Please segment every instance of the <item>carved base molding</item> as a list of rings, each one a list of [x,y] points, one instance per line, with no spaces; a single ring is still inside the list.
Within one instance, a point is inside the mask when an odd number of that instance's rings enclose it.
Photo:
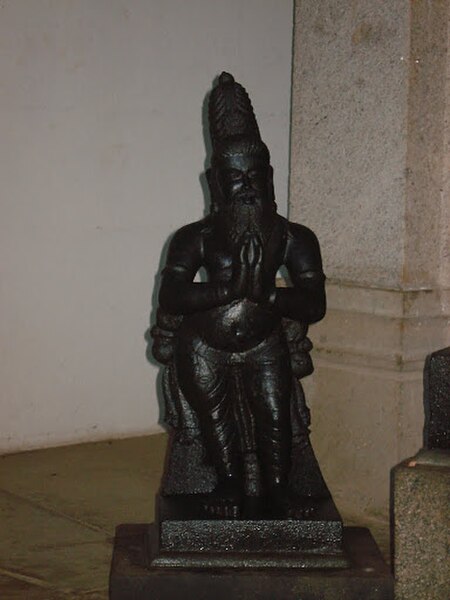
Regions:
[[[422,395],[422,375],[426,354],[450,344],[450,290],[435,289],[409,290],[371,288],[329,280],[327,287],[328,311],[324,320],[311,328],[309,334],[314,344],[313,357],[316,373],[304,380],[306,396],[312,412],[312,440],[318,459],[339,509],[347,516],[362,514],[385,517],[388,513],[390,469],[404,458],[415,453],[422,444],[423,412]]]

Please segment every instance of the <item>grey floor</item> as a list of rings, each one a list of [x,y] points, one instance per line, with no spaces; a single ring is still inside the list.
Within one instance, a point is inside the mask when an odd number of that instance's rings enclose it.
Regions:
[[[48,449],[0,457],[0,600],[7,600],[98,600],[107,598],[108,577],[114,531],[116,524],[130,522],[150,522],[153,517],[153,498],[159,484],[167,439],[165,433],[145,437]],[[369,525],[384,554],[388,556],[388,527],[385,521],[369,522],[361,516],[351,515],[346,518],[347,522]]]

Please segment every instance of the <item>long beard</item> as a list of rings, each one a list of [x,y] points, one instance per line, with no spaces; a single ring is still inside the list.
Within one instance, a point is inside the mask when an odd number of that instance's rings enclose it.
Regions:
[[[244,203],[242,195],[233,199],[225,206],[220,208],[217,214],[219,227],[224,231],[227,241],[232,248],[240,247],[244,234],[249,233],[259,236],[264,246],[266,245],[272,231],[276,215],[276,205],[274,201],[270,200],[262,200],[259,198],[254,198],[251,204]]]

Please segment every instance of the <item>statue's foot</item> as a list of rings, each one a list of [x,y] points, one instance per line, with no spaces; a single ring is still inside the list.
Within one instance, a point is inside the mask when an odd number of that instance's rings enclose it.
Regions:
[[[226,481],[218,484],[214,490],[206,496],[203,502],[203,507],[205,511],[210,518],[221,519],[236,519],[241,516],[242,494],[241,486],[236,481]]]
[[[278,488],[271,491],[268,497],[267,504],[270,517],[277,519],[289,519],[304,520],[312,517],[316,510],[316,502],[311,499],[302,498],[283,488]]]
[[[311,500],[308,500],[291,498],[289,502],[286,513],[286,518],[291,519],[304,520],[312,517],[317,509],[316,503]]]

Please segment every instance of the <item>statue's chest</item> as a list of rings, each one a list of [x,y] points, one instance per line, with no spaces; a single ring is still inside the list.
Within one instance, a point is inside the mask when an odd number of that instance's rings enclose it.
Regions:
[[[209,247],[205,246],[205,255],[204,266],[210,279],[226,281],[230,280],[233,266],[233,259],[231,253],[222,250],[214,246],[214,244],[209,244]]]
[[[227,249],[220,248],[213,239],[209,239],[205,244],[204,249],[204,266],[210,279],[215,280],[228,281],[231,277],[233,269],[233,262],[238,259]],[[269,243],[264,250],[263,257],[263,269],[267,277],[274,277],[279,267],[283,264],[284,256],[284,244],[280,243],[276,245]],[[237,249],[235,254],[238,255]]]

